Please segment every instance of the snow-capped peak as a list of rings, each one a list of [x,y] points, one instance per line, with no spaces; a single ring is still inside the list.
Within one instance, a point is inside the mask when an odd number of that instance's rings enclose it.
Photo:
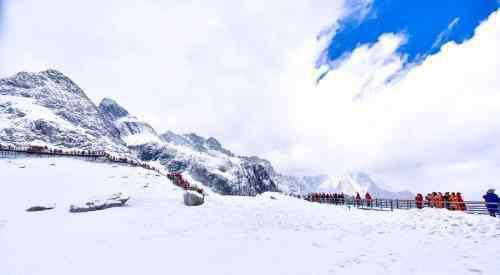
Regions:
[[[118,131],[111,121],[105,118],[93,103],[75,83],[59,71],[53,70],[48,70],[39,73],[21,72],[11,77],[0,79],[0,141],[8,143],[23,145],[38,141],[49,145],[61,147],[74,147],[90,149],[102,149],[106,148],[121,151],[125,150]]]
[[[350,195],[354,195],[358,192],[363,197],[368,191],[373,197],[380,198],[393,198],[408,199],[413,198],[413,193],[406,191],[396,192],[389,190],[384,189],[378,186],[372,179],[368,174],[361,172],[351,172],[339,177],[335,177],[329,178],[319,185],[317,191],[322,192],[333,192],[342,193]]]

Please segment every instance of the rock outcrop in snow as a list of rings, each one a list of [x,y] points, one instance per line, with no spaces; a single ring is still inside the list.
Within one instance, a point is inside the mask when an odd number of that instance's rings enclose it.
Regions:
[[[204,202],[204,197],[201,195],[195,192],[191,191],[187,191],[183,194],[184,204],[187,206],[198,206],[203,204]]]

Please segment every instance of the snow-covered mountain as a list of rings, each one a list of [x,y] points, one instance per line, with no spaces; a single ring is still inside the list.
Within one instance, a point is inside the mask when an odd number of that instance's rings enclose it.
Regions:
[[[0,142],[15,144],[45,143],[49,145],[69,148],[100,149],[108,149],[118,151],[127,150],[120,136],[120,132],[111,121],[105,118],[99,110],[85,94],[72,80],[55,70],[48,70],[38,73],[21,72],[9,78],[0,79]]]
[[[305,194],[309,193],[318,192],[318,188],[324,181],[328,180],[328,176],[324,175],[314,176],[302,176],[302,177],[279,174],[276,177],[276,182],[278,182],[278,186],[279,190],[286,193],[301,194]]]
[[[381,188],[367,174],[360,172],[354,172],[338,177],[328,178],[317,187],[317,192],[334,192],[347,194],[350,195],[354,195],[358,193],[362,196],[368,192],[375,198],[413,199],[414,195],[408,191],[393,191]]]
[[[34,144],[45,144],[53,147],[106,150],[134,155],[144,160],[156,160],[170,171],[185,172],[217,192],[224,194],[232,194],[253,195],[267,191],[277,191],[277,186],[273,179],[276,173],[269,161],[254,157],[237,156],[225,148],[214,138],[206,139],[193,133],[183,135],[167,132],[160,136],[150,125],[134,116],[130,115],[128,111],[113,100],[104,98],[98,108],[73,81],[56,70],[49,70],[38,73],[21,72],[11,77],[0,80],[0,142],[6,144],[25,145]]]
[[[338,182],[333,182],[325,176],[311,177],[297,177],[284,175],[276,172],[269,161],[258,157],[239,156],[227,149],[214,137],[205,138],[194,133],[180,134],[168,131],[160,135],[147,123],[132,115],[115,101],[108,98],[103,99],[97,107],[73,81],[56,70],[49,70],[38,73],[21,72],[11,77],[0,80],[0,143],[23,145],[41,143],[56,147],[87,149],[102,149],[131,155],[145,161],[157,161],[169,171],[186,173],[194,179],[209,187],[216,192],[223,194],[256,195],[263,192],[280,190],[287,192],[304,194],[308,192],[342,190],[347,194],[355,190],[359,192],[365,190],[385,196],[394,195],[378,187],[366,176],[349,177]]]

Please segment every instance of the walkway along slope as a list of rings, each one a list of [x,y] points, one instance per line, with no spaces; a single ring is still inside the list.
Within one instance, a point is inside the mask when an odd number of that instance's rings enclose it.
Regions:
[[[180,173],[166,173],[162,172],[162,169],[155,167],[145,162],[143,162],[123,156],[117,156],[105,151],[81,150],[67,150],[51,148],[44,146],[32,145],[24,146],[0,145],[0,155],[18,154],[22,154],[44,156],[58,156],[82,158],[94,160],[98,159],[113,163],[125,164],[136,167],[140,167],[157,173],[169,179],[176,185],[186,190],[195,191],[203,195],[206,194],[202,188],[192,184],[185,180]]]

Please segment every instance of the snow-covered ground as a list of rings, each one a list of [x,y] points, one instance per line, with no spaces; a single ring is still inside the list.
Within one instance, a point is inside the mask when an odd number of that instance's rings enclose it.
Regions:
[[[166,179],[143,169],[64,158],[24,158],[20,159],[0,159],[0,275],[133,274],[359,274],[363,273],[382,274],[500,274],[500,219],[432,209],[388,212],[360,210],[310,203],[281,195],[268,193],[255,197],[224,197],[214,194],[208,196],[203,207],[185,207],[182,202],[182,191],[175,187]],[[77,214],[69,213],[69,205],[121,191],[133,197],[127,207]],[[31,205],[56,203],[56,209],[44,212],[25,212]]]

